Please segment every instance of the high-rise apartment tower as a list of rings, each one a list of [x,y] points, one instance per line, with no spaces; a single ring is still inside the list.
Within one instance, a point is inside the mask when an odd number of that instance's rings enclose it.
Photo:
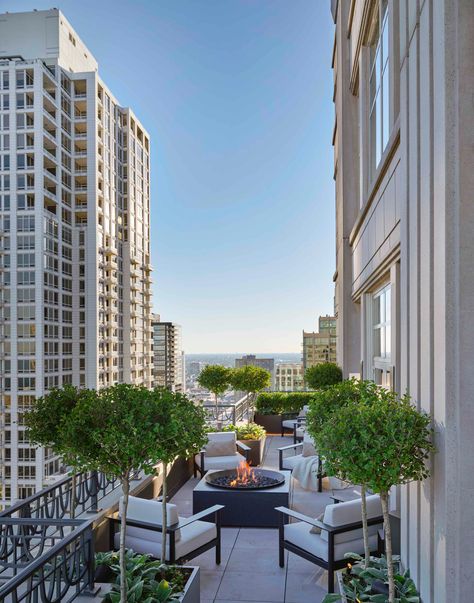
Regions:
[[[49,476],[61,470],[59,459],[47,451],[31,448],[22,425],[22,415],[34,399],[56,386],[68,383],[83,387],[98,388],[120,382],[151,385],[151,359],[150,322],[151,310],[149,230],[149,161],[150,143],[148,134],[130,109],[121,107],[98,74],[97,62],[60,11],[52,10],[0,15],[0,361],[1,415],[0,504],[5,505],[42,487]]]

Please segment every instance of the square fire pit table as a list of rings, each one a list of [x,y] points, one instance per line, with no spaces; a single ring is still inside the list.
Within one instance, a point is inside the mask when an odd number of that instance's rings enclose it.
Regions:
[[[263,489],[224,489],[215,487],[206,482],[204,477],[193,490],[193,515],[215,504],[220,504],[226,506],[221,512],[222,525],[228,527],[279,527],[279,513],[275,512],[275,507],[282,506],[289,507],[291,482],[291,471],[279,471],[285,478],[284,483],[275,487]]]

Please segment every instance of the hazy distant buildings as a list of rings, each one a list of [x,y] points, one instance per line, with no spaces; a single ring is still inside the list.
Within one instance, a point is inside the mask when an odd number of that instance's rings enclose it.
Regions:
[[[304,388],[303,367],[301,363],[277,363],[275,371],[275,390],[278,391],[288,392],[293,391],[302,391]]]
[[[186,388],[184,355],[181,349],[181,327],[171,322],[161,322],[159,315],[153,315],[152,323],[153,345],[153,382],[155,387],[164,387],[174,391],[184,393]]]
[[[336,362],[336,318],[332,316],[321,316],[319,319],[318,332],[307,332],[303,331],[303,370],[324,362]]]
[[[235,359],[235,367],[238,368],[249,365],[260,367],[265,369],[270,372],[271,376],[271,386],[267,389],[272,390],[275,388],[275,362],[274,358],[258,358],[254,355],[245,355],[240,358]]]

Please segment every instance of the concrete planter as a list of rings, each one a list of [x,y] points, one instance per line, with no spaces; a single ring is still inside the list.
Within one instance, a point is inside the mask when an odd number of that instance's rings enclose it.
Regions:
[[[337,582],[338,587],[341,598],[342,603],[348,603],[348,599],[344,593],[343,582],[343,570],[340,571],[336,572],[336,576]]]
[[[250,466],[256,466],[260,465],[263,461],[265,445],[266,440],[266,436],[262,438],[257,440],[241,440],[242,443],[250,447],[250,450],[248,456]]]
[[[254,417],[254,422],[263,427],[269,435],[272,434],[281,435],[281,415],[267,415],[255,413]]]
[[[186,566],[187,569],[191,569],[192,572],[185,586],[183,595],[178,599],[183,603],[200,603],[200,568],[196,566]]]

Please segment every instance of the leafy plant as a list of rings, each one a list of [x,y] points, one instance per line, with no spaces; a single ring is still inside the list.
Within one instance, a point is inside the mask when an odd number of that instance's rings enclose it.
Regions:
[[[133,603],[163,603],[178,601],[184,589],[186,581],[186,570],[177,566],[171,566],[165,565],[158,561],[151,560],[150,556],[137,554],[128,549],[125,553],[125,562],[127,587],[127,601]],[[104,598],[105,603],[118,603],[120,599],[120,569],[119,556],[116,552],[96,553],[96,566],[104,565],[110,568],[117,577],[116,581],[111,590]]]
[[[216,415],[217,417],[218,395],[223,394],[228,388],[230,384],[232,369],[219,365],[208,365],[203,368],[199,375],[197,380],[200,386],[208,390],[213,393],[215,397]]]
[[[235,391],[239,391],[246,392],[250,399],[252,407],[254,403],[256,394],[266,388],[270,386],[271,380],[271,373],[264,368],[251,365],[247,365],[242,367],[232,370],[230,377],[230,383]]]
[[[99,391],[86,390],[70,413],[61,422],[64,449],[76,458],[78,465],[84,470],[98,470],[120,479],[122,487],[120,537],[120,602],[127,602],[127,590],[130,585],[126,578],[125,551],[126,519],[131,476],[138,470],[151,475],[161,457],[160,438],[165,431],[167,418],[158,398],[146,387],[120,384]],[[137,593],[142,588],[133,582],[133,592]]]
[[[366,602],[381,603],[387,603],[387,595],[383,591],[388,581],[388,569],[386,557],[377,558],[370,556],[369,567],[365,568],[362,564],[363,558],[355,553],[348,553],[346,557],[360,562],[353,565],[349,564],[342,574],[344,595],[350,603]],[[411,578],[408,570],[402,573],[397,572],[394,576],[395,582],[395,594],[394,603],[420,603],[421,600],[415,584]],[[341,594],[327,594],[322,603],[334,603],[342,599]],[[393,557],[393,563],[399,567],[399,557]]]
[[[374,492],[380,495],[383,511],[389,590],[388,603],[395,603],[395,582],[392,558],[392,547],[388,505],[389,489],[395,485],[424,479],[430,474],[426,463],[434,449],[429,416],[417,410],[412,404],[407,394],[400,398],[394,393],[378,386],[375,397],[372,392],[364,395],[359,402],[346,404],[325,425],[321,430],[318,437],[319,451],[328,470],[334,475],[342,474],[354,483],[364,484]]]
[[[297,415],[305,405],[309,404],[314,396],[315,392],[262,392],[257,396],[255,407],[257,413],[265,415],[273,415],[292,414]]]
[[[324,387],[334,385],[342,381],[342,370],[337,364],[329,362],[324,362],[306,369],[304,377],[306,385],[310,388],[315,390]]]
[[[160,409],[162,420],[160,424],[158,436],[160,444],[160,458],[163,468],[162,501],[162,526],[167,527],[167,480],[168,466],[178,457],[189,458],[200,451],[207,441],[206,413],[201,406],[196,405],[183,394],[157,388],[151,394],[156,398],[157,404]],[[162,537],[162,548],[161,559],[164,564],[166,559],[167,531],[163,528]]]
[[[255,423],[250,423],[243,425],[238,425],[230,424],[223,427],[220,431],[232,432],[235,431],[238,440],[258,440],[263,439],[266,435],[266,430],[261,426]],[[217,431],[217,429],[211,429],[210,430],[208,426],[207,431]]]

